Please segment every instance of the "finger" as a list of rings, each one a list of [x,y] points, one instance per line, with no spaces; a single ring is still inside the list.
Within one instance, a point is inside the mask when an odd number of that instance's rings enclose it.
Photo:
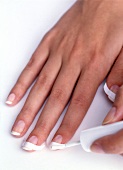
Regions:
[[[116,98],[112,108],[111,109],[107,115],[103,122],[103,124],[106,124],[115,122],[119,121],[123,119],[123,84],[119,89],[116,95]]]
[[[25,68],[22,72],[18,79],[16,83],[10,92],[7,99],[6,104],[9,104],[7,105],[12,106],[18,103],[24,95],[39,73],[47,59],[49,55],[49,49],[48,45],[47,38],[44,37],[44,38],[41,43],[36,50],[32,56],[29,62]]]
[[[113,68],[111,70],[110,75],[109,73],[106,83],[107,81],[107,85],[108,87],[112,92],[117,93],[117,92],[119,88],[123,83],[123,51],[122,49],[114,65],[113,64]]]
[[[82,72],[74,93],[68,109],[60,127],[56,133],[53,139],[53,142],[62,143],[67,143],[72,137],[81,123],[92,101],[97,89],[99,85],[99,78],[95,71],[93,69],[93,73],[92,75],[92,71],[88,70],[84,71],[86,72]]]
[[[68,102],[72,92],[75,84],[78,78],[80,71],[79,67],[77,68],[74,63],[74,66],[67,65],[62,68],[56,81],[54,85],[47,103],[45,106],[43,111],[34,129],[27,139],[27,141],[30,141],[30,139],[31,138],[35,136],[37,139],[37,144],[36,142],[31,140],[34,144],[41,145],[47,138],[52,129],[56,123],[65,107]]]
[[[118,133],[111,135],[103,137],[97,140],[92,144],[91,148],[92,152],[101,153],[116,154],[122,154],[123,152],[123,130],[120,130]]]
[[[12,134],[16,136],[21,136],[25,134],[25,133],[28,129],[35,117],[45,100],[49,93],[57,76],[61,66],[61,61],[57,59],[51,57],[46,64],[40,74],[37,80],[37,81],[30,92],[30,93],[25,103],[25,104],[20,113],[17,117],[15,122],[12,128]]]

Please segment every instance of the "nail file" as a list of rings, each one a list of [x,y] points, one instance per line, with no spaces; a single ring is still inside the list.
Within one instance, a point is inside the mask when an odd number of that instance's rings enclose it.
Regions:
[[[108,87],[106,83],[105,82],[104,89],[105,93],[107,94],[109,99],[113,102],[115,101],[116,94],[111,91]]]
[[[93,142],[98,139],[105,136],[109,135],[114,134],[120,130],[123,129],[123,121],[119,121],[121,122],[114,123],[107,125],[100,126],[92,128],[85,130],[80,133],[80,140],[82,148],[87,152],[91,152],[90,147]]]
[[[29,142],[23,142],[22,147],[22,149],[30,151],[36,150],[34,151],[41,150],[46,146],[44,142],[43,144],[39,146],[31,143]]]

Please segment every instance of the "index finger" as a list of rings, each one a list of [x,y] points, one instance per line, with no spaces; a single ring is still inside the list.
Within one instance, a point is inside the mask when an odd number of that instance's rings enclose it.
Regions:
[[[27,90],[36,78],[43,66],[47,59],[49,54],[49,50],[45,43],[41,42],[41,43],[32,56],[30,60],[22,72],[14,86],[10,92],[6,101],[6,104],[10,106],[12,106],[18,103],[22,98],[26,92]]]

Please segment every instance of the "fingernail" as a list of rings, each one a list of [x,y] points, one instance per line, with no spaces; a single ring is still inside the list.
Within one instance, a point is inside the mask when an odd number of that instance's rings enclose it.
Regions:
[[[105,119],[104,118],[103,124],[107,124],[112,122],[115,117],[116,111],[116,107],[112,107]]]
[[[23,149],[27,151],[32,151],[36,150],[36,148],[40,146],[37,146],[38,140],[39,139],[35,136],[31,136],[28,140],[23,142],[22,146],[22,150]],[[42,148],[43,150],[44,145]],[[42,146],[41,144],[40,148]]]
[[[37,145],[38,141],[38,138],[36,136],[32,136],[28,141],[24,141],[22,144],[22,149],[26,150],[27,151],[39,151],[43,149],[46,145],[46,143],[45,142],[40,145],[41,146]]]
[[[119,88],[119,86],[118,85],[114,85],[112,86],[111,86],[110,90],[116,94]]]
[[[53,142],[55,142],[61,144],[62,143],[62,139],[63,139],[61,135],[57,135],[53,140]]]
[[[18,122],[14,127],[11,133],[11,134],[15,136],[19,136],[23,131],[25,127],[25,122],[21,120],[19,121]]]
[[[16,97],[14,93],[11,93],[8,97],[6,103],[7,104],[11,105],[15,99],[15,97]]]
[[[91,150],[92,152],[99,153],[105,153],[103,149],[99,143],[94,143],[93,145],[92,143]]]
[[[38,142],[38,138],[35,136],[31,136],[28,140],[27,142],[29,142],[36,145]]]

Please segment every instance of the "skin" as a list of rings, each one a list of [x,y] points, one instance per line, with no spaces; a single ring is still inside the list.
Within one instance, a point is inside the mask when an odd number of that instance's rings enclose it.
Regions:
[[[122,78],[123,72],[123,67],[122,69],[123,63],[123,50],[121,50],[121,53],[117,59],[114,66],[113,67],[107,79],[107,84],[109,88],[110,88],[112,84],[116,86],[115,87],[112,91],[116,94],[116,96],[115,100],[111,109],[107,115],[103,122],[104,125],[114,123],[123,120],[123,83],[123,76]],[[119,154],[123,155],[123,130],[120,130],[118,133],[111,135],[103,137],[95,141],[91,147],[92,151],[97,153],[114,154]]]
[[[48,95],[50,96],[39,118],[35,127],[27,139],[28,142],[31,136],[35,136],[38,138],[37,145],[41,145],[47,138],[68,102],[71,96],[70,104],[63,120],[53,139],[58,135],[62,136],[62,140],[58,143],[66,143],[71,139],[82,121],[92,101],[99,86],[108,74],[107,83],[110,89],[114,85],[121,85],[123,80],[120,76],[116,81],[117,75],[122,74],[122,70],[117,63],[121,63],[123,55],[122,49],[123,43],[123,0],[109,0],[111,1],[103,0],[97,0],[93,1],[87,0],[79,0],[72,6],[51,30],[46,34],[31,58],[25,69],[24,69],[10,93],[15,94],[15,99],[11,105],[12,106],[16,105],[22,98],[25,94],[27,90],[36,78],[37,79],[21,111],[17,117],[11,131],[16,131],[16,126],[19,120],[25,121],[25,127],[20,136],[21,137],[25,134]],[[107,141],[102,144],[107,148],[108,143]],[[120,131],[115,137],[118,136],[122,140]],[[105,137],[111,140],[114,136]],[[115,146],[117,146],[118,141],[115,139]],[[95,151],[93,146],[91,150]],[[105,141],[105,139],[101,139],[101,141]],[[110,148],[110,153],[112,153]]]

